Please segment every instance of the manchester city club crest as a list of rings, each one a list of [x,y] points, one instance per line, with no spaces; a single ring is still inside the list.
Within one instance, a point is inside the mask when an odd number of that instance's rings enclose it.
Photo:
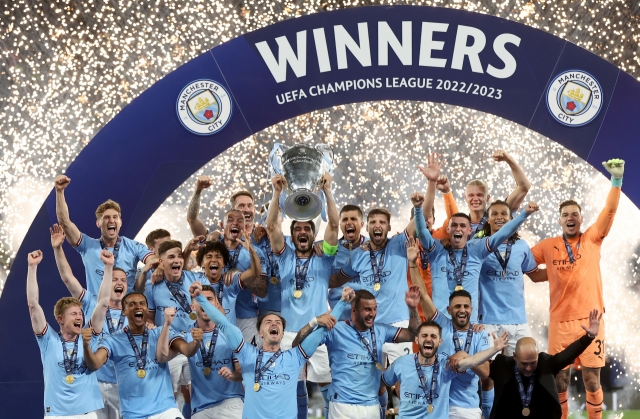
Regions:
[[[551,114],[557,121],[566,126],[579,127],[587,124],[597,117],[602,107],[602,99],[603,93],[600,85],[596,79],[590,74],[580,70],[570,70],[562,73],[554,77],[548,88],[547,95],[547,106]]]
[[[232,114],[232,102],[229,94],[221,84],[211,80],[198,80],[189,84],[180,92],[177,102],[177,113],[181,123],[186,129],[195,134],[200,135],[211,135],[217,133],[225,127],[231,118]]]

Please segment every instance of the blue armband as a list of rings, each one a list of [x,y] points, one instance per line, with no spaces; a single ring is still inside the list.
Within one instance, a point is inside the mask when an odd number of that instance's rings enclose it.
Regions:
[[[615,187],[620,188],[622,184],[622,177],[618,178],[612,177],[611,180],[612,186]]]

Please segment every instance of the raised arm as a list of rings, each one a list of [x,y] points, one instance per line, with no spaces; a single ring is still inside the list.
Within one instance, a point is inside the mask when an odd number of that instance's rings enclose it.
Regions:
[[[520,206],[524,200],[531,186],[523,170],[511,156],[503,150],[496,150],[493,154],[494,161],[505,161],[509,166],[516,183],[516,187],[507,198],[506,201],[512,211],[516,211]]]
[[[330,174],[324,174],[321,179],[322,189],[326,197],[328,225],[327,226],[324,233],[324,241],[331,246],[337,246],[338,242],[339,218],[338,210],[333,196],[331,190],[331,186],[333,179]]]
[[[435,240],[427,228],[422,211],[422,208],[418,206],[414,206],[413,210],[414,212],[414,219],[417,237],[419,238],[426,250],[427,249],[432,249],[435,244]]]
[[[418,327],[421,322],[421,319],[417,308],[420,301],[420,288],[415,285],[411,285],[405,295],[405,301],[409,309],[410,316],[408,328],[402,328],[397,338],[397,342],[412,342],[417,334]]]
[[[550,363],[554,376],[567,366],[573,363],[578,356],[583,353],[596,337],[599,331],[600,322],[602,315],[596,308],[590,312],[589,321],[589,327],[582,325],[580,326],[585,330],[586,334],[571,344],[562,351],[550,357]]]
[[[218,299],[214,299],[214,303],[218,307],[214,307],[205,297],[201,295],[202,285],[198,282],[194,282],[190,287],[189,291],[192,297],[196,299],[209,318],[217,325],[225,336],[230,347],[234,350],[238,349],[244,340],[240,329],[228,321],[225,315],[220,311]]]
[[[199,217],[200,201],[201,195],[203,190],[211,186],[212,182],[209,176],[199,176],[196,182],[195,189],[190,201],[187,213],[187,221],[194,237],[208,234],[207,233],[207,229],[203,222]]]
[[[280,254],[285,246],[285,239],[282,230],[282,226],[278,219],[279,200],[283,189],[287,184],[286,179],[281,175],[276,175],[271,180],[273,187],[273,196],[269,207],[269,211],[267,219],[267,228],[271,242],[273,253]]]
[[[64,193],[64,191],[70,182],[70,178],[64,175],[60,175],[55,178],[56,202],[56,215],[59,223],[67,239],[72,246],[76,246],[79,242],[82,236],[82,235],[78,228],[70,219],[69,212]]]
[[[249,269],[240,273],[239,279],[243,287],[248,289],[253,294],[261,298],[267,297],[268,287],[267,276],[262,274],[262,268],[259,255],[258,254],[252,243],[252,239],[250,233],[243,229],[242,234],[244,238],[244,247],[250,252],[250,261],[251,265]]]
[[[64,253],[62,247],[65,237],[63,230],[58,224],[54,224],[52,228],[50,228],[51,242],[57,267],[61,278],[73,298],[79,299],[84,291],[83,287],[74,275]]]
[[[427,153],[427,166],[417,166],[419,169],[427,179],[428,183],[424,201],[422,208],[423,210],[423,214],[427,216],[433,211],[436,191],[436,185],[441,173],[441,169],[444,164],[444,160],[438,161],[440,156],[435,153]]]
[[[440,175],[436,184],[436,188],[443,194],[443,196],[447,218],[448,220],[454,214],[459,212],[455,199],[451,190],[449,179],[446,175]],[[448,222],[445,224],[448,225]]]
[[[415,239],[410,237],[406,247],[407,247],[407,256],[409,264],[410,274],[412,284],[419,287],[420,293],[420,305],[424,314],[427,319],[432,319],[436,312],[436,308],[428,293],[425,285],[418,268],[417,261],[419,254],[419,247],[420,243],[419,239]]]
[[[177,352],[182,354],[187,357],[191,357],[195,355],[199,350],[200,344],[203,338],[203,333],[202,329],[198,328],[191,329],[192,341],[188,343],[181,337],[173,339],[170,343],[170,348],[172,353]]]
[[[113,268],[115,261],[114,255],[110,251],[103,249],[100,254],[100,258],[104,265],[104,272],[97,299],[97,304],[91,317],[91,327],[96,334],[100,334],[103,328],[105,316],[107,311],[111,295],[113,285],[112,284]]]
[[[530,201],[525,210],[520,212],[516,217],[508,222],[496,233],[488,237],[489,246],[492,251],[496,250],[499,246],[503,242],[513,235],[524,222],[529,215],[539,210],[538,206],[534,201]]]
[[[455,364],[451,363],[449,367],[458,372],[463,372],[468,369],[480,366],[489,360],[492,356],[501,351],[508,346],[508,334],[506,331],[498,338],[495,333],[491,333],[494,340],[494,346],[483,351],[477,353],[472,356],[460,360]],[[487,371],[485,378],[489,376],[488,369],[488,363],[487,365]]]
[[[316,317],[313,319],[298,332],[292,343],[292,347],[295,347],[305,340],[314,330],[318,326],[324,327],[327,331],[332,329],[336,323],[336,319],[340,318],[343,311],[355,297],[355,292],[349,287],[344,287],[342,293],[341,299],[334,307],[332,311]]]
[[[28,254],[28,264],[27,285],[26,289],[28,306],[31,319],[32,327],[34,333],[39,334],[45,330],[47,324],[45,315],[39,303],[39,289],[37,281],[37,265],[42,261],[43,255],[39,249]]]
[[[156,358],[159,363],[165,363],[171,360],[177,353],[177,351],[171,351],[169,344],[169,335],[172,323],[174,319],[176,311],[174,307],[166,307],[164,310],[164,323],[159,337],[156,350]]]
[[[619,159],[612,159],[602,164],[611,175],[612,186],[608,194],[605,206],[597,218],[595,225],[599,234],[603,237],[607,236],[613,223],[614,217],[617,211],[618,206],[621,193],[621,188],[624,171],[624,161]]]
[[[412,204],[414,208],[419,208],[422,221],[426,228],[426,219],[422,212],[422,208],[424,201],[424,196],[418,192],[413,192],[410,198]],[[415,210],[414,212],[414,217],[409,223],[406,228],[406,232],[407,236],[412,237],[416,237],[417,232],[417,228],[416,224],[417,220],[415,218]]]
[[[91,347],[91,341],[93,336],[93,332],[91,328],[87,328],[82,330],[83,349],[84,354],[83,354],[85,362],[90,371],[96,371],[106,363],[108,359],[108,350],[102,347],[98,348],[95,353]]]

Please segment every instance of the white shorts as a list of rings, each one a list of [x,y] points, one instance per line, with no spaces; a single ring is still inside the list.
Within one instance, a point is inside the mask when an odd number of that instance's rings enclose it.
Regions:
[[[240,329],[244,339],[246,343],[250,343],[252,345],[256,347],[262,347],[262,340],[259,335],[257,328],[257,317],[253,317],[251,318],[236,318],[236,326]]]
[[[491,333],[495,333],[498,338],[505,332],[507,332],[509,336],[508,346],[504,351],[507,356],[512,356],[515,351],[515,347],[518,340],[524,337],[532,337],[528,324],[485,324],[484,326],[486,331],[490,338],[490,344],[494,343],[492,342]],[[495,358],[496,354],[493,358]]]
[[[243,403],[242,398],[232,398],[225,400],[221,403],[215,406],[210,407],[196,413],[192,414],[192,419],[218,419],[222,418],[227,419],[242,419]]]
[[[333,402],[335,401],[329,401],[329,413],[328,417],[332,419],[380,419],[380,405],[377,404],[369,406],[355,405]]]
[[[320,345],[307,362],[308,370],[308,380],[317,383],[331,383],[331,373],[326,345]],[[281,344],[281,348],[284,350],[291,349],[293,341],[298,333],[285,331]],[[299,373],[298,381],[303,381],[307,379],[304,366]]]
[[[96,412],[91,412],[83,414],[79,415],[61,416],[44,416],[45,419],[97,419]]]
[[[481,419],[482,412],[480,408],[465,408],[454,406],[449,406],[449,419]]]
[[[146,419],[184,419],[184,418],[181,412],[176,408],[171,408],[159,414],[158,414],[150,416]]]
[[[407,342],[403,343],[384,343],[382,349],[383,355],[382,364],[385,369],[401,356],[412,353],[413,347],[413,342]],[[393,327],[407,328],[409,324],[409,320],[397,322],[392,324]]]
[[[179,353],[177,356],[168,362],[173,389],[174,393],[178,393],[180,389],[180,385],[189,385],[191,382],[191,376],[187,357]]]
[[[97,419],[120,419],[119,408],[119,404],[118,385],[114,383],[109,383],[98,381],[98,383],[103,401],[104,406],[105,407],[96,411]]]

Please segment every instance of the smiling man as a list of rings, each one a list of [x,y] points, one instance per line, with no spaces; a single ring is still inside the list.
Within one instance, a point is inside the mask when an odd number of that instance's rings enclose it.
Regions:
[[[96,419],[96,410],[104,408],[96,376],[85,364],[85,353],[92,352],[90,345],[97,346],[97,338],[91,338],[91,329],[86,329],[89,333],[89,341],[84,345],[78,345],[79,337],[82,333],[83,319],[82,304],[76,298],[66,297],[59,300],[54,307],[54,314],[61,330],[57,334],[49,327],[43,310],[39,303],[39,290],[37,280],[37,267],[44,257],[39,249],[28,254],[28,268],[26,292],[32,327],[40,349],[44,380],[44,416],[63,417],[71,419]]]
[[[383,374],[382,379],[388,386],[400,382],[399,394],[402,395],[399,409],[390,409],[392,415],[399,414],[399,419],[422,419],[426,417],[437,419],[449,419],[449,394],[452,380],[469,368],[475,367],[484,363],[504,348],[506,344],[506,334],[499,339],[494,336],[494,346],[472,356],[462,359],[450,368],[447,355],[438,351],[443,342],[441,325],[432,321],[426,321],[419,326],[416,340],[419,350],[417,354],[408,354],[401,357]]]
[[[144,244],[119,235],[122,223],[120,206],[112,200],[108,200],[99,206],[96,211],[96,226],[100,229],[101,237],[97,240],[81,232],[75,224],[71,222],[65,196],[65,191],[71,180],[66,176],[60,175],[55,178],[56,202],[56,213],[58,221],[68,241],[80,254],[84,263],[87,288],[93,295],[97,294],[103,274],[102,263],[99,256],[101,250],[108,250],[114,254],[115,260],[115,266],[124,270],[127,277],[128,289],[133,290],[135,281],[138,261],[149,265],[158,259]]]
[[[212,305],[202,293],[202,287],[196,283],[191,288],[192,295],[206,314],[217,326],[224,335],[230,348],[235,352],[241,367],[246,390],[242,416],[254,419],[271,419],[275,417],[282,419],[296,419],[298,410],[295,395],[298,373],[305,363],[317,348],[326,330],[335,324],[335,318],[326,313],[313,319],[313,328],[318,327],[301,342],[299,346],[286,350],[281,348],[286,322],[280,315],[268,314],[260,318],[257,325],[262,341],[262,348],[257,348],[244,342],[241,331],[229,322],[219,309]],[[345,304],[338,304],[334,310],[339,314]]]
[[[128,326],[124,328],[123,332],[110,335],[101,341],[96,351],[92,352],[89,346],[92,331],[83,332],[83,341],[87,365],[90,370],[97,370],[110,360],[115,364],[121,408],[123,419],[184,419],[177,407],[172,389],[171,379],[168,362],[174,354],[169,348],[169,336],[172,322],[176,313],[174,308],[165,308],[163,315],[163,324],[159,327],[149,330],[145,324],[148,308],[145,294],[134,292],[127,295],[122,301],[123,311],[128,320]]]
[[[499,354],[491,364],[490,369],[490,377],[494,380],[496,393],[495,400],[490,419],[558,419],[563,415],[555,383],[555,376],[589,348],[593,341],[599,333],[601,314],[595,309],[589,313],[588,322],[588,327],[581,324],[582,336],[570,344],[563,350],[554,355],[539,352],[535,340],[529,337],[523,338],[517,342],[513,357]]]
[[[611,175],[611,187],[604,208],[594,224],[582,234],[581,230],[583,219],[580,205],[573,200],[565,201],[560,204],[560,216],[558,222],[562,229],[562,236],[545,239],[532,248],[532,252],[538,264],[546,264],[550,293],[549,354],[556,354],[565,348],[581,334],[582,330],[581,326],[589,316],[589,307],[595,307],[604,314],[604,305],[600,264],[602,243],[610,230],[618,207],[624,170],[624,160],[612,159],[602,164]],[[600,370],[605,364],[605,328],[603,323],[600,332],[591,345],[579,358],[586,391],[587,410],[590,419],[598,419],[602,417],[603,393],[600,384]],[[568,387],[571,369],[567,368],[557,375],[556,380],[564,419],[568,416]]]
[[[60,225],[54,224],[50,230],[52,247],[60,276],[73,298],[78,299],[82,304],[82,311],[86,322],[93,328],[97,335],[106,335],[120,331],[126,324],[126,318],[122,313],[121,301],[127,291],[127,280],[125,272],[119,268],[113,268],[114,260],[113,254],[107,250],[101,250],[100,259],[103,264],[104,276],[97,296],[84,288],[73,274],[62,247],[65,238]],[[118,392],[114,366],[110,363],[99,369],[96,373],[104,407],[96,412],[97,419],[116,419],[120,418]],[[103,334],[103,324],[108,325]]]

